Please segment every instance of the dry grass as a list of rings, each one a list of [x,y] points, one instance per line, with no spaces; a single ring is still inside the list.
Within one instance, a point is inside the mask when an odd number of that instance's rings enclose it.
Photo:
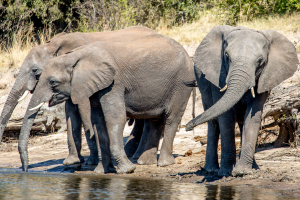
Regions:
[[[217,15],[217,11],[204,11],[201,15],[201,19],[190,24],[186,24],[180,27],[176,27],[169,29],[162,27],[161,26],[158,30],[159,33],[166,35],[174,39],[183,45],[201,44],[200,43],[208,32],[215,26],[223,24],[223,20]],[[258,30],[268,29],[272,29],[277,31],[283,34],[287,37],[292,41],[298,43],[300,47],[300,13],[293,13],[295,14],[281,16],[277,15],[264,18],[257,19],[250,21],[239,22],[236,26],[242,26]]]
[[[3,43],[1,44],[2,48],[0,46],[0,72],[3,73],[7,72],[10,68],[20,68],[21,65],[26,56],[33,47],[46,42],[51,38],[52,34],[52,30],[50,29],[46,29],[40,32],[36,35],[33,34],[32,29],[28,30],[22,30],[18,32],[12,34],[11,40],[11,44],[9,45]],[[5,47],[8,46],[10,47]]]
[[[214,27],[218,25],[222,24],[221,19],[211,11],[208,10],[206,11],[201,12],[201,17],[200,19],[189,24],[185,24],[182,26],[178,27],[174,27],[170,29],[165,28],[164,26],[160,26],[158,30],[157,31],[161,34],[166,35],[174,39],[183,45],[197,44],[201,44],[200,43],[209,31]]]

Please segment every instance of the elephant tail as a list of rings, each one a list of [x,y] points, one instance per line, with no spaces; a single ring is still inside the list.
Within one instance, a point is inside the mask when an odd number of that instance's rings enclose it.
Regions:
[[[193,88],[193,92],[192,90],[193,94],[193,98],[192,96],[193,99],[192,106],[192,117],[195,118],[195,108],[196,94],[196,88]]]
[[[193,99],[192,105],[193,103],[192,108],[192,115],[194,119],[195,117],[195,109],[196,93],[196,87],[198,87],[196,80],[192,80],[194,81],[187,81],[183,83],[188,87],[193,87],[192,93],[193,97],[191,98],[193,98],[192,101]]]

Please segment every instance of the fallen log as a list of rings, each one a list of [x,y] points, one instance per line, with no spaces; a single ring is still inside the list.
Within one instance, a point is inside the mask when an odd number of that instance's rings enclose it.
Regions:
[[[279,147],[281,146],[293,144],[297,146],[299,135],[300,121],[300,85],[295,83],[294,85],[287,87],[280,85],[273,89],[269,97],[264,106],[263,119],[266,119],[267,117],[271,117],[275,120],[272,123],[262,126],[263,129],[272,127],[278,125],[280,129],[278,137],[274,144],[275,147]]]
[[[49,132],[62,131],[66,130],[66,125],[64,107],[64,103],[57,105],[49,108],[47,105],[42,107],[35,119],[33,125],[31,129],[31,131],[38,131]],[[14,118],[10,119],[5,129],[5,132],[10,132],[13,131],[19,132],[22,126],[23,121],[24,117],[16,117],[18,118]]]

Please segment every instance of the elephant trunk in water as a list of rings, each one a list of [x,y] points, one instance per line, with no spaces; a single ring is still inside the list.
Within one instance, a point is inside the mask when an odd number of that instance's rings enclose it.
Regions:
[[[22,127],[20,132],[19,139],[18,149],[19,151],[22,164],[23,171],[27,172],[28,170],[28,144],[28,140],[30,133],[31,128],[33,124],[35,118],[40,108],[41,103],[45,102],[47,102],[43,100],[48,97],[44,95],[48,93],[39,94],[41,95],[36,94],[36,90],[32,97],[28,107],[29,109],[27,110],[24,118]],[[36,109],[31,109],[34,108]]]
[[[192,120],[186,125],[186,130],[189,131],[193,129],[196,126],[206,122],[214,119],[218,117],[233,107],[243,96],[253,85],[246,84],[250,82],[252,82],[250,76],[243,70],[236,70],[232,72],[228,82],[227,90],[226,91],[222,98],[211,107],[203,113]]]
[[[12,114],[12,113],[17,105],[19,100],[22,95],[23,97],[24,92],[28,90],[27,85],[30,78],[30,75],[24,71],[20,71],[20,72],[13,86],[7,99],[3,108],[2,113],[0,119],[0,142],[2,139],[2,137],[6,126]]]

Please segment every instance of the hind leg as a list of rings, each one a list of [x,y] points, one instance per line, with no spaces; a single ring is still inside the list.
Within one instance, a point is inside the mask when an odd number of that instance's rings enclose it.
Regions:
[[[161,119],[157,120],[145,120],[145,126],[150,128],[149,129],[148,131],[143,133],[143,140],[144,138],[146,142],[142,153],[137,162],[137,163],[142,165],[155,164],[157,163],[157,152],[160,139],[162,134],[164,130],[164,121]]]

